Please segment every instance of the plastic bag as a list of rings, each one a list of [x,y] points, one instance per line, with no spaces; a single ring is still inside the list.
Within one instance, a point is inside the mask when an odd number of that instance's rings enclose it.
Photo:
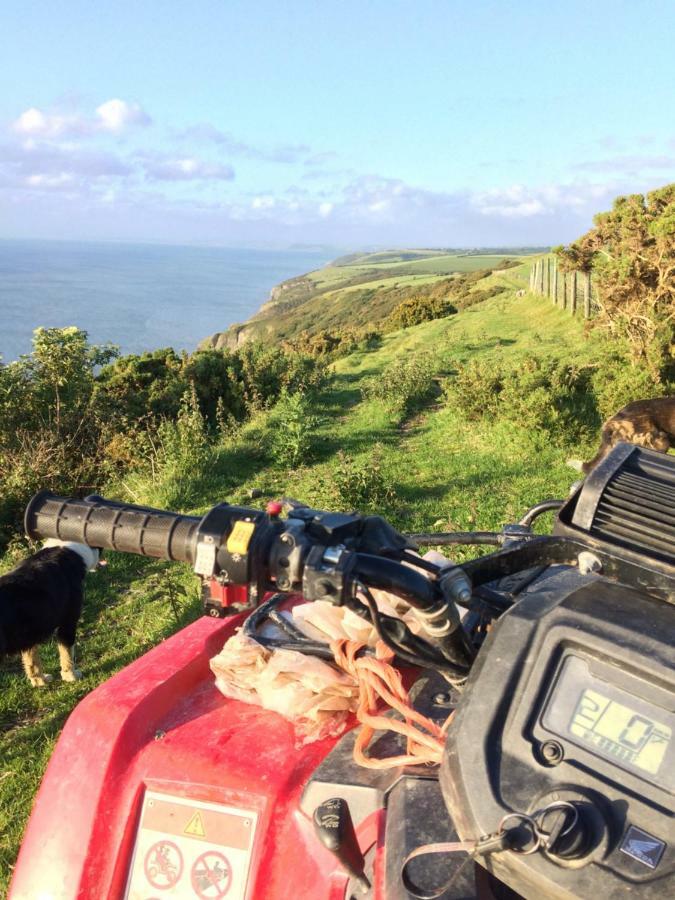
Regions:
[[[269,650],[239,631],[227,640],[221,652],[209,661],[216,678],[216,687],[225,697],[256,705],[277,713],[294,722],[297,734],[303,744],[341,733],[346,727],[350,714],[357,710],[359,691],[355,679],[331,664],[315,657],[295,651],[281,649]],[[298,604],[283,615],[292,617],[294,624],[308,637],[328,643],[344,638],[374,646],[378,638],[373,625],[345,607],[338,607],[326,601]],[[401,617],[415,634],[421,630],[412,610],[400,599],[384,591],[372,590],[380,612]],[[443,556],[429,553],[426,557],[437,563],[449,563]]]

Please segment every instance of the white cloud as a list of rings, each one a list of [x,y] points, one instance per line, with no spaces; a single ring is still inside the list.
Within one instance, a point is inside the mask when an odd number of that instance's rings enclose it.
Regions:
[[[51,138],[64,136],[68,134],[82,134],[85,129],[85,122],[79,115],[48,114],[35,107],[31,107],[23,112],[12,125],[12,129],[18,134],[33,137]]]
[[[334,204],[330,202],[322,202],[318,208],[319,215],[324,218],[330,215],[334,208]]]
[[[25,180],[26,185],[33,188],[48,189],[61,189],[72,185],[74,180],[73,176],[69,173],[63,172],[57,175],[35,174],[27,176]]]
[[[133,125],[139,125],[144,126],[150,124],[151,119],[138,103],[125,101],[114,97],[98,106],[95,112],[99,123],[99,128],[109,132],[118,133]]]
[[[276,204],[275,198],[271,195],[261,195],[253,198],[251,202],[251,208],[255,210],[268,210],[274,208]]]
[[[517,184],[504,188],[478,192],[472,195],[471,204],[475,210],[483,216],[510,219],[525,219],[543,216],[554,216],[565,210],[582,210],[591,208],[596,201],[606,197],[614,191],[619,192],[619,188],[609,184],[600,184],[576,181],[568,184],[532,186]]]
[[[230,180],[234,179],[234,169],[230,166],[201,160],[195,157],[171,158],[164,158],[155,156],[146,159],[144,166],[147,177],[156,180],[169,181]]]
[[[152,120],[138,103],[125,101],[114,97],[98,106],[92,116],[82,112],[62,112],[58,111],[46,112],[36,107],[27,108],[12,124],[11,128],[15,133],[31,138],[53,139],[57,138],[90,136],[99,133],[119,134],[132,126],[148,125]]]

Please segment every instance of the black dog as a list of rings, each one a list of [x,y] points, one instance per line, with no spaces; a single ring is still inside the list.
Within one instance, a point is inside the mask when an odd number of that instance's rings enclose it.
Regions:
[[[62,680],[69,682],[77,681],[82,675],[74,666],[74,648],[76,628],[80,617],[83,600],[83,584],[87,571],[94,571],[99,563],[100,551],[81,544],[51,540],[43,548],[0,579],[0,658],[6,654],[21,653],[23,665],[27,676],[33,686],[45,686],[53,677],[43,672],[38,647],[56,632]]]

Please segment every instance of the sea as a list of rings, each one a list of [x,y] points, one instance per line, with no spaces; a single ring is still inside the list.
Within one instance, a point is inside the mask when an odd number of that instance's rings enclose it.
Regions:
[[[265,302],[271,289],[280,282],[320,267],[338,254],[325,250],[271,250],[141,244],[19,240],[0,240],[0,360],[7,363],[30,351],[34,328],[76,326],[88,332],[91,343],[113,342],[126,355],[170,346],[178,350],[193,351],[202,339],[237,322],[245,321]]]

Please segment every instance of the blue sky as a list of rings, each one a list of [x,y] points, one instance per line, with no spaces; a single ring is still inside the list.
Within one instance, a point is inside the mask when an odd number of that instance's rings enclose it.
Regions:
[[[541,244],[570,240],[590,226],[592,213],[608,206],[618,193],[647,190],[675,179],[675,4],[670,0],[543,3],[452,0],[329,0],[306,2],[217,0],[118,2],[4,0],[0,41],[0,236],[263,245],[322,243],[344,247],[421,245],[442,246]]]

